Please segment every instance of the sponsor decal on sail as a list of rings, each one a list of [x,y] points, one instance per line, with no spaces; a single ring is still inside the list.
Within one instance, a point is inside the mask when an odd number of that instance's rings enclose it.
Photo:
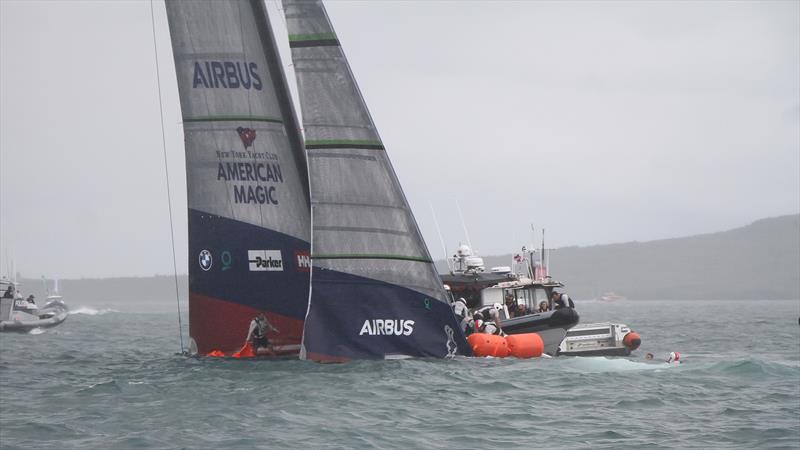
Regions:
[[[367,335],[374,336],[387,335],[408,336],[413,334],[415,321],[411,320],[379,319],[374,319],[365,321],[358,335]]]
[[[258,70],[257,64],[253,62],[237,61],[195,61],[192,82],[192,87],[197,88],[220,89],[220,88],[233,89],[248,89],[262,90],[263,85]]]
[[[236,181],[240,182],[271,183],[284,183],[280,164],[263,162],[218,162],[217,180],[227,182]],[[279,200],[276,186],[259,184],[255,186],[239,184],[230,184],[233,191],[233,201],[237,204],[266,204],[279,205]],[[267,159],[270,154],[246,152],[246,154],[258,158]],[[232,154],[237,155],[244,152],[217,152],[223,154],[219,157],[228,157]]]
[[[199,265],[203,271],[209,271],[213,264],[213,259],[212,255],[210,251],[204,249],[200,252],[199,257]]]
[[[232,256],[230,251],[226,250],[221,253],[222,269],[222,271],[226,271],[232,268]]]
[[[250,128],[242,127],[238,127],[236,130],[243,144],[245,149],[252,146],[254,141],[256,138],[256,130]]]
[[[295,251],[295,255],[297,266],[297,271],[302,272],[310,272],[311,266],[311,260],[310,253],[306,251]]]
[[[280,250],[248,250],[249,271],[283,271],[283,264],[282,255]]]

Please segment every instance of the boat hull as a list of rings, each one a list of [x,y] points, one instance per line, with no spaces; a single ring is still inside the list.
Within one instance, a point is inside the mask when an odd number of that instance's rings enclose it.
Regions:
[[[43,308],[37,311],[37,314],[31,320],[8,320],[0,321],[0,332],[17,332],[24,333],[37,328],[48,328],[56,326],[65,321],[68,315],[68,307],[62,301],[55,301],[49,303]]]
[[[572,308],[563,308],[557,310],[527,315],[503,320],[501,326],[504,332],[510,335],[536,332],[541,337],[544,343],[544,353],[554,356],[558,353],[558,347],[564,339],[568,330],[579,322],[579,314]]]

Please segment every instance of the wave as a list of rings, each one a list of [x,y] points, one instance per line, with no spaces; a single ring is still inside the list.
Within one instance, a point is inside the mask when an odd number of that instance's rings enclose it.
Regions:
[[[33,335],[39,335],[45,333],[45,330],[41,328],[32,328],[28,333],[28,334]]]
[[[594,357],[576,357],[566,362],[564,369],[567,370],[588,373],[619,372],[626,371],[649,370],[657,370],[666,369],[677,366],[668,364],[663,362],[643,362],[620,358]]]
[[[100,309],[96,309],[89,307],[85,306],[81,306],[76,309],[70,310],[69,313],[71,315],[79,314],[88,315],[103,315],[109,313],[119,313],[120,311],[108,308]]]

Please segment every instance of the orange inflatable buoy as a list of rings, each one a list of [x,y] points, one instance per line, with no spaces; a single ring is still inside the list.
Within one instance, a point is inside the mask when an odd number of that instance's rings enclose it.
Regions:
[[[206,354],[207,357],[224,357],[225,355],[222,351],[218,350],[214,350]]]
[[[525,333],[506,336],[506,341],[511,355],[518,358],[528,358],[539,357],[542,355],[544,348],[544,344],[542,338],[536,333]]]
[[[623,339],[623,343],[625,347],[632,351],[637,349],[641,344],[641,339],[639,335],[635,332],[631,331],[625,335]]]
[[[474,356],[487,357],[485,356],[500,357],[507,357],[510,353],[505,337],[484,333],[473,333],[466,338],[473,352]]]

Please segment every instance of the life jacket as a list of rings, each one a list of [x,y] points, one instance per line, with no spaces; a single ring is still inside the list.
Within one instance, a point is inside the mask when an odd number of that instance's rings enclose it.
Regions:
[[[256,338],[260,339],[264,337],[265,336],[266,328],[266,324],[265,322],[260,320],[254,319],[256,326],[253,333],[253,337]]]

